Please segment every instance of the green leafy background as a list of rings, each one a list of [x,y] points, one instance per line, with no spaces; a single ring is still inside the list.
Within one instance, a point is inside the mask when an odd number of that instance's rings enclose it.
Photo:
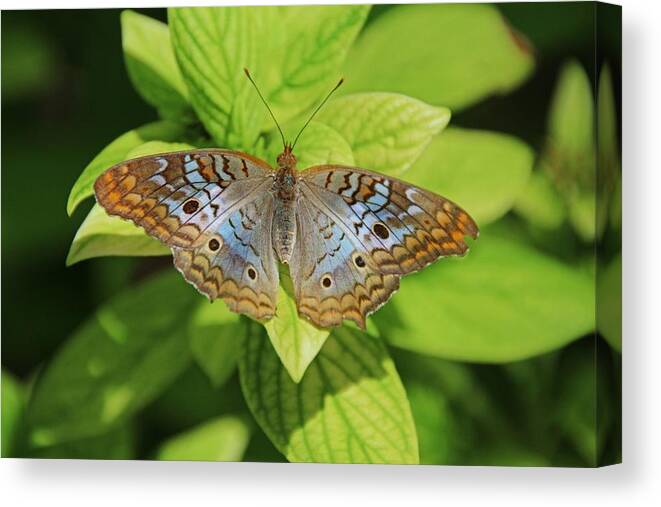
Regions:
[[[136,11],[12,12],[2,16],[3,179],[2,192],[2,456],[126,459],[562,466],[593,466],[619,460],[620,419],[617,393],[621,360],[621,301],[619,115],[619,60],[593,62],[592,33],[594,10],[586,3],[540,7],[517,4],[193,8]],[[168,249],[128,222],[107,216],[93,201],[93,181],[110,165],[137,156],[209,145],[244,150],[273,162],[281,147],[279,134],[242,71],[249,67],[290,139],[341,74],[347,81],[304,132],[297,147],[300,168],[328,162],[357,166],[399,177],[457,201],[477,220],[482,233],[465,258],[445,260],[402,280],[401,289],[387,305],[369,319],[366,332],[349,325],[326,331],[298,318],[287,269],[282,269],[277,317],[263,325],[229,312],[222,300],[209,304],[172,267]]]

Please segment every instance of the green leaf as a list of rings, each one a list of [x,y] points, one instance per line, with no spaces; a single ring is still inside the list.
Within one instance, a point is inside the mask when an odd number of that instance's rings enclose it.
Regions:
[[[388,305],[374,315],[374,320],[385,338],[394,345],[424,354],[451,359],[481,362],[505,362],[526,358],[558,348],[594,329],[594,279],[578,269],[572,268],[527,246],[500,238],[486,230],[481,235],[466,258],[444,260],[426,269],[421,273],[404,278],[399,291]]]
[[[279,56],[281,60],[277,65],[279,72],[277,81],[268,94],[268,101],[279,119],[285,121],[310,108],[323,94],[327,93],[335,82],[341,75],[341,68],[349,49],[363,25],[371,6],[363,5],[335,5],[333,6],[288,6],[279,8],[280,23],[285,27],[285,41]]]
[[[528,181],[534,160],[534,153],[527,145],[516,138],[499,133],[450,128],[434,139],[412,168],[405,175],[406,180],[444,196],[456,202],[463,208],[482,226],[501,217],[511,208]]]
[[[572,60],[563,67],[553,96],[548,120],[549,142],[551,169],[557,177],[565,180],[562,184],[570,185],[575,184],[593,186],[595,156],[594,121],[594,102],[589,78],[580,63]]]
[[[619,231],[621,224],[621,170],[619,152],[618,119],[611,74],[609,66],[604,64],[600,72],[597,95],[597,149],[599,180],[597,191],[596,229],[600,238],[609,220],[612,227]]]
[[[254,416],[271,441],[291,461],[297,462],[418,464],[418,447],[414,425],[406,395],[393,363],[380,340],[359,331],[344,327],[335,329],[330,336],[316,359],[309,367],[301,382],[297,384],[292,381],[258,325],[251,322],[245,352],[239,364],[240,379],[244,395]]]
[[[116,216],[109,216],[101,206],[95,204],[77,231],[67,256],[66,265],[69,266],[86,259],[105,256],[151,256],[166,255],[171,252],[168,247],[146,234],[144,230],[131,222]],[[191,145],[183,143],[167,143],[159,141],[150,141],[134,148],[126,153],[127,159],[173,151],[193,149]]]
[[[549,137],[542,159],[542,167],[546,169],[566,202],[569,222],[581,238],[588,243],[594,240],[596,230],[596,163],[594,117],[594,102],[589,77],[579,62],[571,60],[563,67],[552,100],[548,123]]]
[[[307,368],[316,356],[328,337],[330,330],[316,327],[308,320],[299,316],[296,303],[291,279],[289,273],[281,268],[280,273],[281,282],[278,295],[276,316],[271,319],[264,325],[274,349],[291,378],[296,383],[300,382]]]
[[[418,436],[420,449],[420,464],[450,464],[456,443],[454,439],[463,433],[457,432],[456,423],[452,409],[443,394],[429,386],[415,382],[406,386],[406,391],[409,398]]]
[[[65,264],[69,266],[90,258],[108,256],[151,256],[166,255],[170,253],[170,249],[159,241],[147,235],[143,229],[128,221],[115,216],[109,216],[101,206],[95,204],[79,228],[70,247]]]
[[[25,402],[25,395],[23,387],[15,378],[3,369],[1,375],[1,450],[0,455],[4,458],[14,456],[16,450],[21,421],[23,417]]]
[[[168,10],[169,25],[176,57],[189,90],[191,103],[201,121],[218,144],[225,147],[249,149],[255,141],[267,114],[257,95],[244,74],[244,68],[248,68],[256,76],[260,76],[260,70],[269,63],[270,52],[277,35],[282,28],[277,22],[276,9],[244,7],[227,7],[217,8],[197,7],[193,8],[172,8]]]
[[[569,222],[578,235],[586,242],[593,242],[596,232],[596,194],[593,192],[577,192],[567,196],[568,204],[568,216]]]
[[[171,44],[169,31],[167,25],[159,21],[126,9],[121,15],[122,35],[122,43],[125,61],[129,76],[135,88],[145,101],[157,108],[162,117],[181,122],[194,120],[194,114],[188,99],[188,92],[178,67]]]
[[[129,288],[102,306],[68,340],[38,379],[28,410],[31,442],[36,447],[48,446],[68,441],[101,435],[125,422],[129,417],[156,397],[191,363],[187,332],[190,313],[200,297],[173,269],[138,286]]]
[[[135,435],[130,426],[125,425],[101,435],[88,438],[60,443],[46,447],[41,447],[31,450],[29,457],[45,459],[79,459],[128,460],[136,458],[134,446]]]
[[[185,136],[185,127],[177,123],[165,121],[151,123],[125,133],[116,139],[100,152],[84,170],[74,185],[69,196],[67,206],[67,213],[71,216],[80,202],[93,195],[93,184],[97,177],[108,168],[126,159],[130,151],[147,142],[157,140],[167,142],[179,140]]]
[[[569,441],[587,465],[593,467],[597,465],[597,425],[601,423],[597,417],[597,411],[603,400],[599,398],[597,381],[598,375],[598,363],[594,353],[584,354],[578,356],[567,353],[564,359],[565,365],[561,364],[562,369],[555,374],[554,390],[558,393],[556,402],[550,411],[551,419],[556,425],[551,429]]]
[[[534,226],[546,229],[555,229],[561,226],[565,219],[566,215],[566,210],[562,198],[549,178],[548,174],[542,170],[538,170],[533,172],[523,190],[519,194],[515,202],[514,207],[516,212]]]
[[[222,385],[234,371],[242,346],[244,334],[244,327],[236,313],[231,312],[223,301],[219,300],[210,303],[202,299],[192,316],[189,333],[191,350],[194,358],[208,376],[213,386],[218,387]]]
[[[525,80],[533,70],[534,62],[530,49],[524,39],[513,31],[494,6],[474,4],[443,4],[439,5],[414,5],[393,7],[369,24],[359,38],[347,57],[344,73],[347,79],[345,92],[369,91],[376,90],[406,94],[432,104],[446,106],[454,110],[466,107],[490,95],[507,93]]]
[[[341,134],[332,128],[322,123],[313,121],[308,126],[302,134],[296,146],[296,151],[298,162],[297,167],[301,170],[315,165],[326,164],[338,164],[351,166],[355,163],[351,147]],[[280,136],[275,134],[270,136],[270,142],[267,148],[267,159],[274,162],[283,149]]]
[[[621,353],[622,341],[622,257],[619,255],[609,263],[602,272],[599,272],[597,282],[597,311],[596,318],[598,330],[615,350]]]
[[[241,461],[249,440],[250,434],[249,430],[245,423],[236,417],[226,416],[214,419],[169,439],[159,448],[155,459],[162,460],[187,461]]]
[[[433,136],[445,128],[451,116],[448,109],[434,107],[407,96],[389,93],[363,93],[341,97],[331,101],[319,113],[318,120],[335,129],[351,146],[356,164],[367,169],[391,175],[399,174],[408,169],[428,144]]]

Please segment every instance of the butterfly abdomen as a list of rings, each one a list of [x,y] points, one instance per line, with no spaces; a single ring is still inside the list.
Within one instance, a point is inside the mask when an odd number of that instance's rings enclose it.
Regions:
[[[286,169],[280,171],[276,177],[274,184],[273,190],[275,198],[275,207],[273,219],[273,244],[280,261],[284,263],[289,263],[296,240],[296,180],[291,171]]]

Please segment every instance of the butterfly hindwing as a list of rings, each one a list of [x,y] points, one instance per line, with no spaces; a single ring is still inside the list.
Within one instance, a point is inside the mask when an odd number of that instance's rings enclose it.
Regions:
[[[304,197],[300,197],[298,205],[297,223],[298,227],[297,236],[304,239],[296,243],[290,265],[290,270],[299,312],[321,327],[339,326],[344,318],[352,320],[361,327],[365,328],[365,317],[387,301],[390,296],[399,286],[399,276],[379,272],[352,237],[319,207]]]
[[[150,234],[172,248],[175,266],[181,271],[185,278],[211,299],[223,298],[232,310],[262,319],[274,316],[278,285],[277,263],[273,254],[271,235],[273,198],[269,191],[272,184],[272,168],[264,162],[242,153],[224,150],[194,150],[139,158],[116,165],[101,175],[94,184],[97,201],[111,214],[130,220]]]
[[[449,200],[399,180],[359,169],[337,166],[316,166],[301,173],[299,209],[304,202],[312,218],[306,218],[301,210],[297,218],[307,231],[300,231],[307,240],[297,248],[291,268],[300,311],[321,326],[339,325],[343,319],[351,319],[364,326],[366,317],[384,303],[399,286],[399,277],[419,270],[440,257],[452,255],[463,255],[468,249],[464,236],[477,237],[478,228],[468,214]],[[323,288],[323,278],[332,272],[333,286]],[[312,243],[320,242],[323,247],[310,252]],[[302,266],[294,266],[294,262],[299,262]],[[300,271],[297,277],[293,271]]]
[[[277,265],[271,240],[271,218],[273,211],[273,196],[267,192],[260,197],[234,212],[220,226],[217,230],[206,235],[206,242],[193,249],[173,248],[174,260],[175,265],[185,278],[211,299],[223,298],[232,311],[247,314],[259,320],[271,318],[275,315],[279,278]]]

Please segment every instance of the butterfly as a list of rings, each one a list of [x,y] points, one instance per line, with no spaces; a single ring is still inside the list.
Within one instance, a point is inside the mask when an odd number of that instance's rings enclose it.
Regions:
[[[349,319],[364,329],[367,316],[376,311],[398,290],[400,277],[418,271],[441,257],[464,254],[469,250],[464,237],[478,238],[478,227],[469,214],[448,199],[398,179],[359,168],[336,165],[318,165],[298,172],[293,149],[308,120],[292,143],[287,143],[275,117],[284,145],[275,168],[264,161],[243,152],[224,149],[200,149],[140,157],[117,164],[100,175],[94,185],[96,199],[108,214],[128,219],[171,248],[175,265],[185,278],[211,300],[221,297],[231,310],[263,321],[275,316],[279,281],[278,262],[288,265],[298,312],[319,327],[334,327]],[[323,106],[330,92],[311,117]]]

